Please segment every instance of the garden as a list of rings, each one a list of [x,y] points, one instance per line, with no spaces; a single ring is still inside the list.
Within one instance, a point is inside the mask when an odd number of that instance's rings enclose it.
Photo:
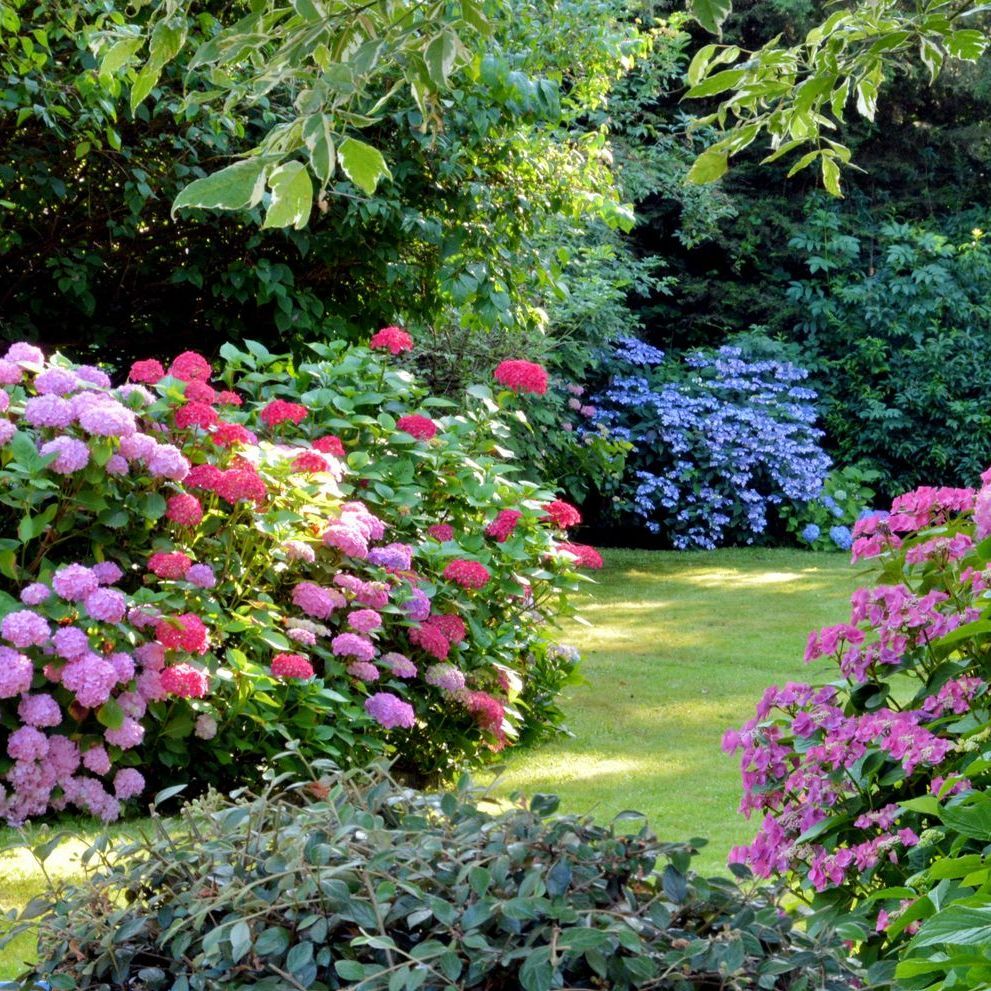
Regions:
[[[975,991],[991,984],[991,569],[990,197],[985,185],[991,11],[970,0],[671,0],[508,0],[262,0],[219,7],[172,0],[0,0],[0,987],[30,991],[332,991],[625,989]]]

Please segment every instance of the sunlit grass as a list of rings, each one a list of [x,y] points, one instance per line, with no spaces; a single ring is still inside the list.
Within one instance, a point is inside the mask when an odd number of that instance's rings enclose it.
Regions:
[[[722,870],[730,847],[750,837],[753,827],[738,815],[739,781],[736,761],[720,752],[721,733],[751,717],[756,700],[770,683],[827,676],[825,669],[809,669],[801,662],[808,630],[844,619],[857,576],[845,556],[781,550],[735,550],[710,553],[606,552],[606,565],[582,614],[593,626],[569,625],[563,639],[581,648],[586,684],[569,691],[565,707],[573,737],[511,757],[495,791],[556,792],[562,797],[562,808],[606,819],[625,808],[643,811],[662,838],[708,837],[710,842],[697,863],[703,869]]]

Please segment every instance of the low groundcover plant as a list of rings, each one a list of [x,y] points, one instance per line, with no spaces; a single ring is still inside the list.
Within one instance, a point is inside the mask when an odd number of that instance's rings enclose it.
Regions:
[[[98,842],[88,879],[56,890],[32,904],[12,933],[39,926],[41,964],[24,980],[44,980],[57,989],[168,988],[186,991],[356,988],[365,991],[465,988],[538,991],[560,988],[654,989],[661,991],[743,988],[837,991],[851,987],[851,974],[837,949],[794,928],[768,888],[724,878],[702,879],[689,870],[695,843],[660,843],[643,824],[630,834],[574,816],[555,817],[556,798],[544,795],[496,814],[481,809],[467,779],[452,793],[431,796],[399,786],[379,767],[290,786],[278,781],[261,793],[227,801],[214,796],[192,803],[166,828],[161,820],[152,823],[147,836],[115,851]],[[640,816],[625,812],[623,827]]]
[[[460,406],[428,396],[400,363],[414,341],[400,328],[384,328],[365,347],[323,346],[308,364],[252,346],[225,349],[222,379],[202,356],[186,351],[165,367],[155,358],[134,363],[125,382],[115,386],[106,372],[15,342],[0,360],[0,812],[11,825],[69,806],[111,820],[128,800],[178,781],[226,786],[257,780],[267,762],[292,739],[303,757],[329,757],[346,766],[387,751],[410,776],[442,775],[523,739],[553,731],[561,717],[554,696],[574,674],[577,656],[549,636],[580,580],[576,567],[602,564],[593,550],[565,540],[578,515],[539,484],[515,481],[498,439],[541,380],[539,365],[494,371],[499,393],[477,386]]]

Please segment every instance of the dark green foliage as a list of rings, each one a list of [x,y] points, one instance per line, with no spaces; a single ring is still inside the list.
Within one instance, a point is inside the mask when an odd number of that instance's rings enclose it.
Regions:
[[[688,870],[695,843],[661,843],[644,827],[630,835],[573,816],[552,817],[558,800],[544,794],[498,815],[481,810],[467,780],[456,793],[432,797],[396,786],[381,770],[340,775],[231,802],[214,799],[190,805],[170,827],[120,850],[85,881],[31,905],[23,914],[39,918],[42,963],[34,974],[60,989],[124,987],[206,989],[358,988],[362,991],[463,988],[497,991],[600,987],[681,991],[726,988],[846,990],[852,978],[836,948],[796,931],[770,891],[724,878],[704,880]]]

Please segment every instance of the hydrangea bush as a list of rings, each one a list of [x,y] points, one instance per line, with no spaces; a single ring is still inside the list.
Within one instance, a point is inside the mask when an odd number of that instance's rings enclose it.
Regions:
[[[409,774],[442,774],[515,742],[551,731],[561,718],[553,698],[575,670],[576,656],[547,637],[579,582],[577,567],[596,563],[594,552],[565,540],[572,518],[547,488],[516,481],[500,445],[502,409],[531,389],[539,372],[496,371],[497,394],[480,387],[459,406],[427,396],[394,362],[413,342],[400,328],[385,328],[365,347],[325,347],[300,367],[257,346],[225,349],[222,379],[203,357],[186,351],[166,368],[155,359],[135,362],[124,385],[115,386],[104,372],[14,343],[0,362],[0,812],[12,824],[68,805],[110,819],[147,786],[186,780],[230,786],[256,778],[268,760],[291,740],[302,758],[329,757],[348,765],[387,751]]]
[[[672,361],[661,351],[635,339],[623,338],[609,361],[609,383],[593,400],[596,424],[633,445],[617,504],[622,513],[640,521],[650,532],[664,535],[675,548],[713,548],[735,540],[751,543],[766,533],[778,506],[811,500],[819,494],[830,462],[819,446],[822,434],[816,427],[815,392],[799,384],[808,376],[803,369],[774,360],[748,360],[739,348],[727,346],[713,352],[694,352]]]
[[[814,550],[831,550],[850,551],[853,541],[853,527],[860,518],[872,513],[870,506],[875,496],[874,490],[869,486],[881,476],[876,470],[853,467],[832,470],[825,480],[821,492],[811,501],[803,504],[783,505],[779,511],[788,531],[799,544]]]
[[[991,716],[988,687],[991,624],[988,601],[991,582],[991,470],[982,477],[982,488],[923,488],[896,498],[889,513],[873,513],[854,525],[853,559],[876,564],[876,580],[853,593],[850,621],[811,633],[805,660],[828,668],[823,684],[791,683],[767,690],[752,720],[725,737],[727,751],[740,751],[744,790],[742,812],[759,820],[757,837],[732,855],[761,876],[788,875],[813,910],[811,925],[839,923],[879,979],[890,974],[893,964],[923,920],[960,894],[969,871],[958,872],[960,855],[978,855],[985,847],[990,800],[985,793],[991,782]]]

